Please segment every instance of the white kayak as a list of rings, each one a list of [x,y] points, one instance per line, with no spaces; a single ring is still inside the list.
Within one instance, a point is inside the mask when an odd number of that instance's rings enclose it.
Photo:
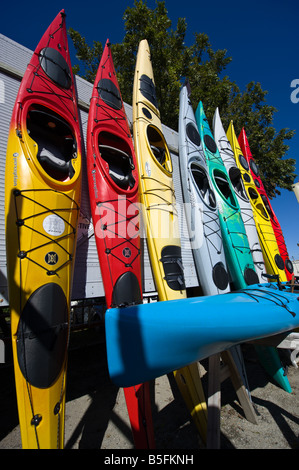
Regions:
[[[260,282],[264,282],[266,280],[262,278],[262,273],[266,273],[264,261],[260,245],[252,209],[243,181],[241,173],[236,163],[236,158],[238,158],[238,146],[231,143],[228,139],[223,126],[220,116],[219,109],[217,108],[214,115],[213,122],[213,127],[214,137],[222,159],[228,173],[236,196],[240,207],[241,213],[250,248],[256,272]]]
[[[230,288],[220,224],[217,204],[212,182],[211,182],[192,106],[190,100],[190,88],[186,82],[180,93],[179,126],[179,153],[180,169],[185,211],[193,255],[199,281],[204,295],[211,295],[228,292]]]

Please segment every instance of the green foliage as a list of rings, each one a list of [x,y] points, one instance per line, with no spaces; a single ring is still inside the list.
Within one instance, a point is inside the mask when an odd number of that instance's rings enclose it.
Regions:
[[[244,126],[245,128],[251,151],[258,165],[263,182],[268,195],[271,198],[280,193],[276,186],[290,190],[296,176],[294,173],[296,161],[290,158],[286,159],[282,159],[288,151],[290,147],[284,142],[291,139],[294,135],[295,131],[286,129],[282,129],[277,133],[274,127],[272,126],[274,113],[278,111],[274,107],[266,104],[266,99],[267,91],[263,91],[259,83],[250,82],[246,87],[245,92],[241,93],[238,87],[235,85],[234,94],[221,114],[224,127],[227,128],[231,120],[233,120],[236,133],[238,136]]]
[[[73,72],[81,76],[88,81],[92,83],[94,81],[103,50],[102,42],[96,41],[93,42],[93,47],[88,46],[84,37],[81,36],[79,32],[76,31],[71,28],[69,28],[68,32],[72,40],[77,53],[76,54],[76,58],[84,64],[84,72],[82,73],[79,65],[73,66]]]
[[[269,198],[279,194],[278,187],[290,190],[295,178],[295,159],[283,159],[290,148],[285,142],[293,137],[294,131],[282,128],[278,133],[273,126],[273,117],[276,109],[266,103],[267,92],[262,89],[259,83],[249,82],[244,92],[223,73],[232,59],[227,56],[227,50],[213,50],[206,33],[195,33],[194,42],[189,48],[184,44],[187,28],[186,18],[178,18],[176,29],[172,29],[172,23],[168,16],[165,1],[157,0],[155,9],[148,8],[145,0],[135,0],[134,6],[126,8],[123,17],[125,29],[125,35],[122,43],[112,45],[112,53],[123,100],[128,103],[132,103],[132,91],[136,59],[139,42],[146,37],[150,47],[159,107],[163,123],[176,130],[178,126],[179,102],[179,94],[183,79],[188,78],[192,92],[192,101],[195,108],[200,100],[203,102],[206,115],[211,124],[215,108],[219,108],[224,127],[228,127],[230,120],[234,120],[234,126],[237,134],[245,127],[252,153],[259,167]],[[69,33],[77,52],[77,58],[83,65],[83,73],[77,64],[73,71],[93,83],[103,49],[101,42],[95,41],[91,48],[79,33],[70,28]]]

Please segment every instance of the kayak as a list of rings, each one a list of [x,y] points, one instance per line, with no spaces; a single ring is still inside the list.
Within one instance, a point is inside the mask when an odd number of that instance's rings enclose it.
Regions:
[[[255,284],[236,292],[219,295],[173,300],[166,303],[160,302],[129,307],[123,316],[120,309],[108,310],[105,317],[105,325],[107,340],[107,351],[109,374],[114,383],[120,386],[129,386],[141,381],[150,380],[197,361],[204,359],[238,344],[293,330],[299,326],[299,311],[298,290],[292,294],[290,287],[276,283]],[[138,336],[139,352],[133,346]]]
[[[186,298],[186,294],[184,274],[182,260],[178,213],[173,182],[171,156],[162,129],[161,119],[156,96],[154,78],[148,41],[144,39],[140,41],[137,55],[133,88],[133,130],[135,149],[138,162],[140,197],[143,213],[143,219],[152,271],[160,303],[166,308],[166,300]],[[206,404],[198,369],[197,364],[192,364],[191,366],[174,372],[175,379],[190,412],[201,435],[206,437],[207,421]],[[163,332],[167,335],[167,331]]]
[[[260,196],[250,174],[248,162],[245,156],[240,151],[239,156],[236,160],[237,165],[241,172],[245,187],[251,204],[256,226],[265,263],[267,273],[271,275],[279,275],[280,281],[285,283],[287,280],[284,268],[284,263],[280,255],[276,239],[269,216],[264,205],[263,201]],[[233,128],[233,123],[231,122],[227,132],[228,141],[231,139]]]
[[[107,307],[124,307],[142,302],[141,256],[139,222],[138,171],[133,143],[115,71],[109,40],[107,40],[99,65],[93,88],[88,119],[87,134],[87,167],[90,201],[96,243],[103,282]],[[148,383],[124,390],[134,441],[136,448],[154,448],[154,437],[149,389]]]
[[[148,246],[153,273],[159,298],[165,300],[186,296],[184,275],[182,261],[180,235],[177,209],[172,176],[172,165],[170,153],[162,131],[161,120],[155,93],[155,87],[148,42],[144,39],[139,45],[136,63],[133,91],[133,130],[135,149],[138,161],[140,184],[140,198],[142,205]]]
[[[200,284],[204,295],[220,294],[229,291],[229,281],[216,200],[215,191],[208,170],[189,94],[188,83],[182,87],[180,94],[179,123],[179,160],[185,211],[191,245],[196,269]]]
[[[138,172],[133,144],[115,71],[109,41],[107,41],[99,65],[93,88],[89,111],[87,133],[87,170],[90,201],[96,242],[103,280],[107,307],[125,305],[142,302],[141,264],[140,247],[138,193]]]
[[[212,295],[230,292],[229,279],[222,238],[215,193],[210,177],[198,130],[190,97],[191,93],[190,85],[187,81],[182,88],[180,94],[179,123],[179,156],[181,179],[184,198],[184,205],[192,250],[197,274],[203,295]],[[243,356],[240,347],[236,346],[230,350],[250,398],[250,394]]]
[[[238,158],[239,152],[239,146],[236,137],[232,135],[231,141],[228,140],[220,117],[219,109],[217,108],[214,115],[213,122],[213,127],[214,137],[222,159],[230,179],[237,199],[240,207],[241,214],[246,232],[256,272],[257,273],[259,282],[263,282],[262,273],[265,273],[265,265],[255,223],[251,204],[248,197],[240,171],[236,164],[236,158]]]
[[[251,152],[246,133],[244,128],[243,128],[238,138],[240,146],[244,155],[248,162],[251,174],[255,184],[257,190],[260,195],[271,221],[274,232],[277,242],[280,254],[284,262],[287,279],[289,282],[292,279],[294,272],[293,264],[289,258],[288,252],[281,227],[279,222],[276,216],[267,194],[260,176],[258,167],[255,162]]]
[[[76,237],[81,186],[81,137],[76,94],[67,41],[64,9],[62,10],[50,25],[41,39],[32,57],[21,82],[12,114],[7,147],[5,182],[5,221],[9,295],[11,312],[11,329],[16,391],[22,443],[23,448],[62,448],[64,444],[64,419],[71,290],[76,244]]]
[[[237,200],[230,180],[209,126],[204,110],[202,102],[200,102],[196,110],[195,116],[201,139],[211,179],[214,185],[224,246],[226,258],[231,279],[233,286],[233,290],[239,289],[258,282],[258,277],[256,273],[243,221],[241,216],[240,207]]]
[[[231,144],[237,149],[236,160],[238,167],[241,172],[245,188],[252,206],[252,209],[265,263],[266,271],[271,275],[278,275],[283,282],[287,280],[285,275],[283,259],[280,256],[274,232],[268,215],[264,205],[250,174],[249,167],[247,160],[238,144],[234,129],[233,122],[231,122],[227,132],[227,137]],[[271,377],[284,389],[291,394],[291,389],[290,384],[280,360],[278,352],[275,347],[266,347],[258,345],[255,348],[262,364]]]

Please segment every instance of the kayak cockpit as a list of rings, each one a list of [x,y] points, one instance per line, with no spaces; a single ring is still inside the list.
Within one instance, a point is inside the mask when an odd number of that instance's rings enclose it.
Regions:
[[[135,185],[136,182],[132,172],[135,168],[130,148],[123,139],[109,132],[100,132],[98,138],[98,147],[102,159],[105,160],[109,167],[109,175],[113,181],[119,187],[124,190],[132,189]]]
[[[247,201],[249,200],[244,186],[240,169],[234,166],[229,169],[229,176],[234,189],[240,198],[244,199],[243,200]]]
[[[193,178],[198,190],[200,195],[204,201],[208,204],[210,208],[215,209],[216,207],[216,200],[215,195],[212,189],[211,189],[207,174],[206,174],[204,170],[194,163],[191,163],[191,167],[190,167]]]
[[[250,187],[248,190],[248,193],[251,201],[254,205],[256,209],[259,213],[261,216],[267,220],[269,220],[269,217],[265,207],[263,203],[262,203],[258,193],[257,192],[254,188]]]
[[[232,206],[236,208],[237,208],[237,203],[233,194],[231,190],[231,187],[227,178],[225,174],[219,170],[215,170],[213,174],[216,185],[223,198]]]
[[[56,113],[41,105],[36,105],[29,109],[27,117],[27,131],[30,136],[38,145],[37,158],[42,167],[50,177],[60,181],[64,181],[73,177],[75,173],[72,164],[72,159],[76,158],[76,142],[71,128],[65,120]]]
[[[172,173],[172,165],[170,155],[163,137],[157,128],[151,126],[147,126],[147,135],[150,147],[153,155],[155,159],[167,172]]]
[[[270,205],[266,196],[265,195],[261,195],[261,198],[268,213],[271,219],[273,220],[275,219],[274,214]]]

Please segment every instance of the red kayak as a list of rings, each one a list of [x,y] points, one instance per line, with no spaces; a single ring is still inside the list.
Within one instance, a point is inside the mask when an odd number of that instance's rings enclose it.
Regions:
[[[280,254],[284,262],[285,266],[285,270],[288,281],[292,280],[293,274],[293,265],[289,258],[289,257],[282,230],[278,220],[274,212],[260,176],[258,168],[255,162],[251,152],[245,130],[243,127],[238,139],[243,154],[247,159],[253,179],[255,183],[257,190],[261,196],[262,199],[270,217],[270,218],[277,242]]]
[[[140,246],[139,219],[138,169],[131,135],[114,67],[109,40],[107,40],[99,66],[93,89],[90,105],[87,133],[87,166],[90,202],[97,248],[105,292],[107,307],[124,307],[142,303],[141,253]],[[149,383],[124,389],[134,440],[136,448],[154,448],[154,438],[149,391]]]

